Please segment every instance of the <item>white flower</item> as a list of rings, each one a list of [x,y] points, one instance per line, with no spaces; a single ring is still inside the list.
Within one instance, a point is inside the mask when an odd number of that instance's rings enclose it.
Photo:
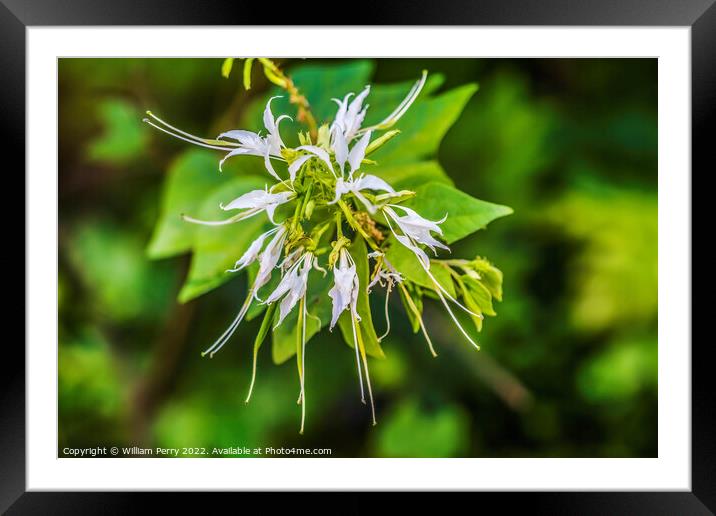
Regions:
[[[239,209],[245,209],[252,212],[247,218],[263,211],[267,213],[269,219],[274,224],[273,216],[275,211],[280,205],[290,201],[294,197],[295,193],[291,191],[275,193],[271,193],[266,190],[255,190],[242,195],[235,199],[225,206],[220,206],[224,211]]]
[[[265,303],[270,304],[281,299],[279,318],[276,327],[280,325],[296,304],[301,299],[306,295],[308,274],[315,263],[313,253],[307,252],[295,262],[284,276],[279,284],[266,300]]]
[[[334,130],[340,132],[346,141],[350,141],[357,133],[360,129],[368,108],[368,106],[363,107],[362,105],[370,90],[370,84],[349,104],[349,100],[354,93],[348,93],[343,100],[337,99],[331,99],[339,105],[333,124]]]
[[[243,130],[233,130],[222,133],[215,139],[209,139],[198,137],[173,126],[158,117],[149,111],[146,113],[152,118],[145,118],[144,122],[159,130],[184,141],[201,147],[228,152],[220,162],[219,167],[221,171],[224,162],[230,157],[237,155],[253,155],[263,157],[267,171],[277,179],[281,180],[271,164],[271,158],[283,160],[281,153],[281,149],[284,145],[279,133],[279,125],[282,120],[290,117],[284,114],[275,120],[270,108],[272,100],[281,96],[271,98],[267,103],[263,116],[264,125],[268,133],[265,138],[251,131]],[[228,139],[235,140],[235,142],[226,142],[221,139]]]
[[[220,171],[224,162],[230,157],[237,155],[252,155],[264,157],[265,165],[269,173],[279,180],[281,180],[271,164],[270,157],[281,158],[281,148],[285,146],[280,136],[279,129],[279,125],[282,120],[287,118],[290,119],[289,115],[281,115],[278,119],[274,119],[270,106],[273,99],[282,97],[277,96],[269,98],[263,114],[263,119],[264,125],[268,133],[267,137],[262,137],[258,134],[250,131],[242,130],[233,130],[222,133],[217,137],[217,140],[224,138],[232,139],[238,141],[238,147],[230,151],[220,162]]]
[[[436,254],[435,246],[449,251],[449,247],[435,239],[431,234],[432,231],[442,236],[442,230],[438,225],[446,220],[447,213],[443,219],[436,221],[431,221],[421,216],[413,210],[403,206],[395,205],[387,205],[382,208],[392,232],[399,242],[414,252],[424,268],[429,269],[430,265],[430,261],[428,255],[416,244],[422,244],[427,246]],[[399,235],[390,224],[392,219],[402,232],[404,235]],[[398,208],[404,211],[405,215],[400,216],[395,212],[393,208]]]
[[[404,277],[396,270],[388,260],[384,253],[379,251],[375,251],[368,254],[368,258],[375,258],[379,260],[378,269],[368,286],[368,293],[370,293],[373,286],[379,284],[386,287],[385,311],[386,323],[386,331],[377,340],[382,341],[390,332],[389,299],[391,293],[394,285],[402,282]]]
[[[281,254],[283,244],[287,235],[287,230],[285,225],[281,225],[260,235],[249,247],[249,248],[235,264],[234,268],[229,270],[229,272],[236,272],[243,269],[257,260],[259,261],[259,270],[251,289],[252,294],[256,297],[258,290],[270,280],[271,274],[274,268],[276,268]],[[273,239],[268,243],[263,251],[260,251],[264,242],[270,235],[274,235]]]
[[[334,286],[328,293],[333,301],[333,309],[330,329],[333,329],[342,312],[350,308],[352,317],[356,320],[360,322],[360,317],[357,312],[357,300],[359,292],[359,279],[356,270],[356,266],[354,261],[348,252],[341,247],[338,263],[333,269],[334,277]]]
[[[232,210],[245,210],[230,218],[218,221],[205,221],[197,219],[184,215],[183,218],[190,222],[198,224],[214,226],[234,223],[241,220],[245,220],[258,214],[265,211],[270,221],[275,224],[273,217],[276,209],[281,205],[292,200],[295,195],[294,191],[271,193],[267,188],[264,190],[254,190],[240,196],[226,205],[220,204],[220,208],[225,211]]]
[[[460,324],[447,303],[446,298],[468,313],[476,317],[481,316],[473,312],[459,302],[441,285],[430,271],[430,260],[427,254],[417,244],[423,244],[427,246],[436,254],[435,247],[439,247],[450,250],[447,246],[436,240],[430,233],[431,231],[442,235],[442,231],[438,225],[446,220],[447,214],[441,221],[431,221],[424,218],[411,209],[396,205],[383,206],[383,212],[386,216],[386,220],[395,238],[403,245],[413,252],[434,286],[434,291],[438,296],[455,324],[472,345],[479,350],[478,346]],[[395,222],[403,233],[402,235],[397,233],[390,222],[391,218]],[[405,211],[406,215],[398,216],[392,208],[399,208]]]
[[[342,178],[337,178],[335,189],[335,199],[327,204],[337,203],[342,196],[347,193],[353,193],[365,206],[370,213],[376,213],[376,208],[360,191],[367,190],[382,191],[394,193],[394,189],[384,180],[373,175],[362,175],[356,179],[350,178],[347,181]]]
[[[332,146],[336,153],[337,161],[339,153],[347,152],[346,144],[362,133],[374,130],[386,129],[392,126],[403,116],[418,97],[425,84],[427,77],[427,71],[423,71],[420,79],[414,83],[409,92],[397,107],[385,118],[377,124],[363,129],[362,124],[365,118],[368,106],[363,107],[363,102],[371,90],[368,85],[352,102],[348,103],[353,93],[348,94],[342,99],[333,99],[339,106],[331,128]],[[342,141],[338,139],[338,135],[342,135]]]
[[[236,262],[233,269],[226,272],[236,272],[246,267],[258,259],[265,240],[267,238],[281,229],[284,226],[279,226],[264,233],[254,240],[245,253]]]
[[[365,156],[367,147],[370,142],[370,138],[372,133],[368,130],[354,145],[350,152],[348,150],[348,144],[341,132],[336,132],[332,142],[332,146],[337,163],[341,171],[341,175],[344,175],[346,161],[350,166],[349,176],[352,177],[354,173],[358,171]]]
[[[236,263],[235,268],[227,272],[234,272],[242,269],[259,259],[259,270],[242,307],[229,327],[208,349],[203,352],[204,356],[208,353],[212,356],[223,347],[237,329],[248,310],[253,299],[257,297],[258,290],[269,281],[273,270],[278,262],[287,233],[286,225],[281,225],[266,232],[259,236]],[[275,235],[262,252],[259,252],[265,241],[270,235]]]
[[[384,280],[387,286],[389,293],[394,285],[403,281],[403,277],[392,265],[388,260],[384,253],[379,251],[375,251],[368,254],[368,258],[380,258],[378,269],[368,286],[368,292],[370,293],[372,287],[378,284],[384,287]]]

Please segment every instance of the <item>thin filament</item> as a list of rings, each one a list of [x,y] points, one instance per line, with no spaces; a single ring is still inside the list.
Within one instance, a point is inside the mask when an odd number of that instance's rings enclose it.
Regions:
[[[356,356],[356,362],[360,386],[361,398],[362,403],[366,404],[365,398],[361,367],[357,334],[355,318],[351,313],[352,330],[353,330],[354,345]]]
[[[206,144],[207,139],[196,136],[190,133],[184,131],[168,123],[154,114],[150,111],[146,111],[148,115],[156,120],[160,123],[172,130],[193,140]],[[216,146],[220,146],[233,147],[234,145],[228,142]]]
[[[189,143],[214,150],[227,151],[226,147],[211,145],[195,140],[185,137],[179,134],[174,133],[160,126],[155,124],[150,120],[145,118],[144,122],[161,131],[171,136]]]
[[[231,337],[247,312],[253,298],[253,294],[250,290],[248,294],[243,306],[227,330],[208,348],[201,354],[204,356],[208,353],[210,354],[210,358],[223,347],[223,346]]]
[[[389,307],[389,297],[391,292],[391,288],[389,284],[386,292],[385,307],[385,314],[387,325],[385,333],[378,338],[379,342],[383,340],[389,333],[391,328],[390,324]]]
[[[360,348],[360,352],[362,359],[364,369],[366,378],[366,383],[368,388],[371,410],[373,425],[375,426],[377,423],[375,415],[375,409],[374,402],[369,374],[367,359],[365,348],[360,334],[358,331],[358,341]]]
[[[409,293],[405,287],[401,284],[399,285],[403,292],[408,303],[409,307],[413,312],[417,319],[422,332],[428,344],[430,351],[434,358],[438,356],[434,349],[432,342],[426,329],[423,321],[422,316],[415,305]]]

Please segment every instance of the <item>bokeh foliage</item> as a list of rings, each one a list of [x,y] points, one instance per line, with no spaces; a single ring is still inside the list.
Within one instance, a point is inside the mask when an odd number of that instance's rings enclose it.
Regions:
[[[432,300],[425,300],[426,322],[440,357],[433,359],[394,298],[393,334],[382,344],[387,359],[371,361],[379,424],[371,428],[368,412],[358,399],[355,365],[337,330],[313,339],[307,364],[307,434],[297,435],[295,366],[273,366],[269,346],[260,349],[258,381],[251,404],[243,404],[250,375],[251,348],[260,320],[249,321],[217,357],[202,359],[198,354],[225,328],[245,296],[246,276],[224,283],[222,253],[211,256],[219,240],[206,233],[187,239],[181,220],[164,209],[168,193],[185,212],[211,219],[219,203],[244,189],[264,186],[260,160],[229,160],[220,176],[217,156],[150,132],[140,121],[148,108],[189,131],[209,136],[231,128],[260,129],[262,101],[272,88],[255,72],[250,92],[241,91],[239,73],[222,79],[220,59],[64,59],[60,61],[60,272],[59,413],[60,446],[122,445],[171,446],[278,446],[333,447],[335,456],[656,456],[657,292],[657,128],[655,60],[298,60],[282,63],[298,85],[303,84],[319,121],[331,117],[335,106],[329,99],[374,82],[369,117],[381,118],[384,106],[394,106],[424,67],[432,73],[425,90],[431,100],[414,106],[401,123],[402,134],[374,155],[397,188],[406,169],[423,173],[439,212],[439,184],[455,184],[474,197],[512,206],[516,214],[466,239],[450,232],[454,256],[486,256],[504,272],[504,298],[479,335],[480,354],[459,339],[447,316]],[[419,129],[426,112],[451,102],[460,107],[426,131]],[[234,231],[237,257],[262,224],[259,220]],[[207,252],[199,264],[184,253],[198,244]],[[372,311],[379,334],[385,326],[379,299]],[[186,174],[195,176],[190,190],[174,178]],[[204,197],[218,187],[227,191],[208,203]],[[291,110],[285,99],[277,99],[275,112]],[[406,166],[417,151],[423,162]],[[157,219],[162,231],[152,232]]]

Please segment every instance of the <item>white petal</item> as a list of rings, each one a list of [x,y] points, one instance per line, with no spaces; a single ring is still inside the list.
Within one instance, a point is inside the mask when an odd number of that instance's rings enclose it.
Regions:
[[[336,182],[335,191],[335,199],[327,204],[334,204],[338,202],[342,196],[347,193],[351,190],[351,184],[344,181],[343,178],[338,178]]]
[[[360,167],[360,165],[365,156],[366,149],[370,141],[371,132],[369,130],[353,147],[350,152],[348,157],[348,161],[350,165],[350,173],[352,174],[356,172]]]
[[[252,263],[256,260],[266,238],[276,231],[271,229],[271,231],[264,233],[254,240],[247,250],[236,263],[234,270],[240,270]]]
[[[276,98],[281,98],[281,96],[274,96],[269,99],[264,110],[263,115],[263,122],[265,127],[270,134],[276,134],[277,126],[274,117],[271,110],[271,102]]]
[[[323,149],[319,147],[312,145],[297,146],[297,150],[305,150],[313,154],[322,160],[327,166],[329,170],[333,173],[333,167],[331,163],[329,154]]]
[[[333,149],[336,161],[340,168],[342,175],[344,172],[345,164],[348,158],[349,151],[347,142],[343,133],[340,129],[336,128],[333,132]]]
[[[421,248],[416,245],[406,236],[393,233],[396,238],[403,245],[409,249],[414,253],[425,269],[430,269],[430,260],[428,256]]]
[[[396,192],[387,182],[380,178],[376,176],[372,175],[364,175],[356,181],[356,189],[361,190],[366,189],[390,192]]]
[[[220,134],[217,138],[218,139],[228,138],[236,140],[241,144],[246,147],[256,147],[260,140],[260,136],[253,132],[245,130],[231,130]]]
[[[279,175],[274,170],[272,165],[270,159],[269,149],[266,149],[266,153],[264,154],[264,158],[265,166],[268,172],[274,177],[278,180],[281,181],[281,179]]]
[[[305,155],[301,156],[294,160],[288,168],[289,173],[291,182],[294,182],[296,174],[301,167],[302,167],[304,163],[313,157],[310,153]]]
[[[229,158],[233,156],[239,155],[252,154],[252,151],[249,149],[240,147],[231,151],[225,155],[223,159],[220,160],[219,165],[219,170],[222,171],[223,163]]]
[[[251,208],[259,208],[263,209],[270,201],[270,194],[264,190],[253,190],[242,195],[232,201],[228,205],[220,207],[224,210],[244,209]]]

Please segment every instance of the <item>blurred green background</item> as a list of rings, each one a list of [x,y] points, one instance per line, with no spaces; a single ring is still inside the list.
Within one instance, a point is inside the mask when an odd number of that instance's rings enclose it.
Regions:
[[[238,126],[243,110],[269,86],[257,72],[249,93],[240,88],[240,72],[221,78],[221,59],[60,59],[59,64],[59,446],[267,447],[330,447],[338,457],[388,456],[553,457],[653,457],[657,455],[657,61],[653,59],[404,59],[374,59],[373,83],[415,80],[423,68],[446,75],[441,91],[473,81],[481,86],[439,148],[439,159],[459,188],[478,198],[514,207],[515,214],[452,246],[454,256],[486,256],[504,272],[504,299],[479,336],[480,354],[461,339],[439,304],[426,302],[426,322],[440,357],[432,359],[421,336],[413,334],[395,295],[391,336],[383,343],[388,359],[370,361],[379,425],[371,427],[369,409],[360,403],[353,355],[337,334],[325,331],[309,344],[306,434],[299,435],[298,381],[293,361],[275,367],[267,345],[261,349],[256,390],[250,405],[244,403],[251,372],[251,343],[261,321],[246,322],[220,354],[209,360],[199,355],[229,324],[246,292],[244,276],[184,305],[175,301],[189,263],[189,256],[153,261],[145,252],[160,210],[161,188],[168,166],[191,146],[156,132],[141,122],[146,108],[162,114],[185,130],[208,137]],[[279,60],[288,73],[309,61],[338,64],[339,60]],[[382,333],[382,309],[377,308],[376,327]]]

